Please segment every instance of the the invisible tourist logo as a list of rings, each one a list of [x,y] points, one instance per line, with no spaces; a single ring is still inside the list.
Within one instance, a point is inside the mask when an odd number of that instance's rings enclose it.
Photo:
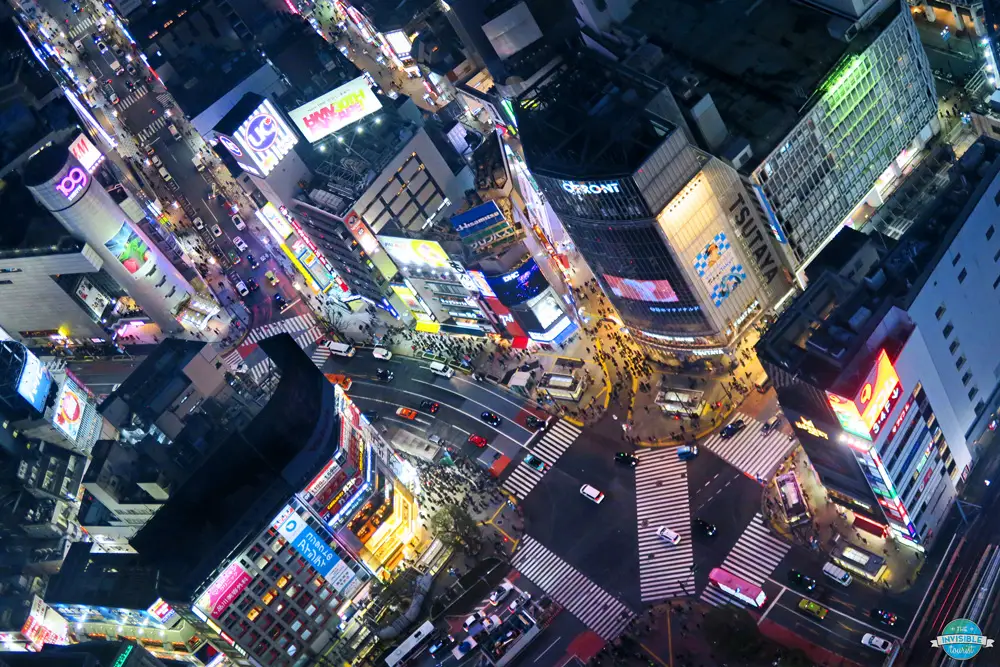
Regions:
[[[961,618],[950,621],[944,628],[940,636],[930,641],[933,647],[942,648],[948,656],[956,660],[966,660],[976,657],[983,647],[992,648],[994,640],[984,636],[976,623],[970,620]]]

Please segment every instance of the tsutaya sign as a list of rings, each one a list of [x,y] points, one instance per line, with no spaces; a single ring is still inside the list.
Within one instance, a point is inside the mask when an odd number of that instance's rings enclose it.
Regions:
[[[756,263],[767,284],[771,283],[779,270],[778,265],[772,255],[769,244],[756,222],[756,218],[752,213],[746,201],[742,192],[737,195],[736,201],[729,208],[733,223],[747,244],[748,250],[754,255]]]
[[[583,183],[568,181],[562,181],[562,188],[571,194],[579,195],[600,194],[616,194],[621,192],[619,182],[587,183]]]

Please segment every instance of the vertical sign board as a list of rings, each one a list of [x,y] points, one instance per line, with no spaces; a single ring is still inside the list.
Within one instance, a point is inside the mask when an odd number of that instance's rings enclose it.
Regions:
[[[354,576],[352,571],[337,555],[327,542],[308,525],[302,516],[286,507],[279,517],[285,516],[276,530],[290,543],[292,547],[316,569],[318,573],[340,592]]]

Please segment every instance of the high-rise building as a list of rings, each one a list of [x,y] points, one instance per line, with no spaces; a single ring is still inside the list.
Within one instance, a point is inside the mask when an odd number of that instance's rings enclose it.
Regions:
[[[981,139],[950,172],[951,187],[928,206],[894,248],[867,272],[854,276],[825,272],[773,324],[757,345],[757,353],[776,389],[783,410],[833,501],[854,513],[859,529],[891,535],[901,542],[923,548],[932,543],[980,453],[982,435],[995,428],[1000,397],[992,330],[982,324],[1000,317],[995,291],[1000,283],[1000,244],[995,213],[1000,190],[1000,143]],[[856,260],[845,257],[845,267]]]
[[[680,117],[672,96],[666,85],[593,55],[581,54],[550,71],[518,99],[517,119],[527,164],[542,192],[632,335],[650,349],[686,356],[708,356],[726,353],[742,331],[788,292],[789,286],[764,216],[733,167],[696,147],[683,127],[670,119]]]

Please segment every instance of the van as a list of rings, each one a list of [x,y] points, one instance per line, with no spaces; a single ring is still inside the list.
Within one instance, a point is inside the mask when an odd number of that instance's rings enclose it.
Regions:
[[[429,367],[431,372],[441,376],[449,378],[454,375],[454,370],[450,367],[440,362],[432,362]]]
[[[173,180],[171,176],[165,168],[161,167],[158,170],[158,172],[165,182],[169,182]]]
[[[168,132],[176,141],[180,141],[182,138],[182,136],[177,129],[173,123],[167,125]]]
[[[323,346],[333,354],[338,356],[353,357],[356,351],[354,347],[346,343],[331,341],[324,341]]]
[[[779,426],[781,419],[781,415],[775,415],[763,424],[761,430],[764,435],[768,434]]]
[[[844,586],[849,586],[853,580],[852,576],[845,570],[832,563],[826,563],[822,569],[824,575]]]
[[[760,393],[767,393],[771,387],[771,381],[766,372],[762,371],[754,378],[754,388]]]

